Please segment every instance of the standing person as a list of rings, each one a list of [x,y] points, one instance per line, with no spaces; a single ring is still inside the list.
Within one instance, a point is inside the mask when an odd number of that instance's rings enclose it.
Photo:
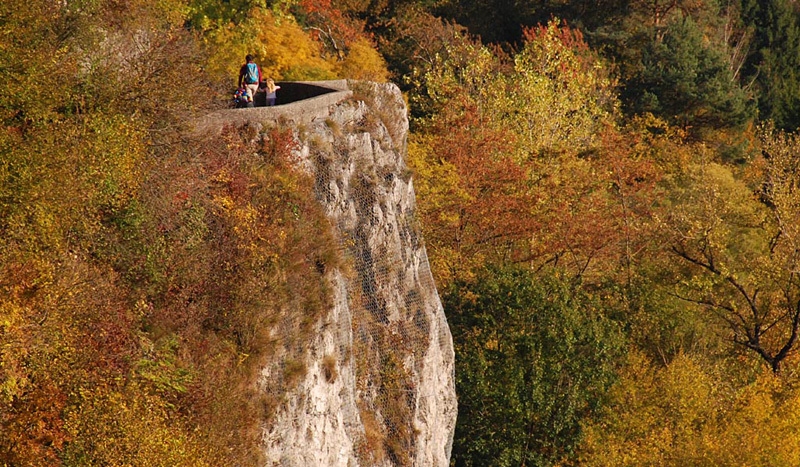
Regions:
[[[246,63],[241,67],[238,80],[238,87],[245,87],[252,101],[254,101],[255,95],[258,90],[261,79],[261,72],[252,55],[248,54],[246,57]]]
[[[274,106],[276,103],[276,91],[281,87],[276,85],[271,78],[266,80],[266,98],[267,106]]]

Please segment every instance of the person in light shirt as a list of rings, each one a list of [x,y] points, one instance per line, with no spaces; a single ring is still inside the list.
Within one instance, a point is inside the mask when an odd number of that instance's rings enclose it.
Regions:
[[[267,106],[274,106],[276,103],[276,93],[280,86],[277,86],[272,79],[266,79],[266,100]]]

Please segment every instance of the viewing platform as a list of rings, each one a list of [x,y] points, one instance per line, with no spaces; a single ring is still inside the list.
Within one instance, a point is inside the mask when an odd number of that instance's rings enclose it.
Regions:
[[[281,88],[276,92],[277,100],[275,106],[264,106],[264,93],[259,93],[256,97],[256,107],[223,109],[210,113],[199,119],[195,128],[195,133],[216,134],[226,125],[240,125],[248,122],[291,121],[298,123],[310,122],[317,118],[324,118],[328,115],[329,107],[353,96],[353,91],[349,88],[347,80],[331,80],[329,81],[299,81],[275,82]]]

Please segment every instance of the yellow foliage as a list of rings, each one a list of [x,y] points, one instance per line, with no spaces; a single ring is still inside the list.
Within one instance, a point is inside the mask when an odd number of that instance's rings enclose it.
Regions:
[[[208,466],[214,464],[203,447],[203,443],[190,431],[185,429],[177,418],[169,416],[170,410],[161,399],[150,396],[139,386],[130,384],[123,389],[115,390],[106,388],[84,389],[80,391],[80,409],[73,408],[66,414],[65,429],[73,441],[68,444],[63,455],[67,465],[78,465],[91,458],[96,464],[109,465],[154,466]]]
[[[128,13],[124,19],[133,23],[128,27],[133,29],[140,25],[136,22],[141,22],[146,19],[151,21],[156,20],[170,27],[182,27],[190,10],[187,0],[137,0],[128,2]]]
[[[649,113],[645,113],[631,118],[627,122],[626,131],[631,135],[631,139],[635,142],[633,154],[637,154],[641,158],[646,158],[654,161],[668,173],[679,173],[685,170],[697,152],[694,146],[686,142],[686,132],[677,127],[671,126],[665,121]]]
[[[247,21],[239,25],[230,24],[209,34],[208,44],[211,49],[208,68],[211,73],[220,76],[227,76],[234,84],[246,54],[254,55],[264,77],[270,77],[276,80],[315,80],[335,78],[334,65],[322,58],[320,44],[312,39],[293,19],[288,17],[276,18],[272,12],[257,8],[250,11]]]
[[[350,44],[348,54],[343,61],[337,62],[336,69],[339,76],[347,79],[366,80],[378,82],[386,82],[389,74],[386,63],[382,56],[378,53],[369,41],[364,38],[360,38]]]
[[[260,64],[263,74],[274,79],[293,80],[306,80],[329,79],[335,78],[332,64],[322,58],[320,44],[312,39],[296,22],[289,18],[283,18],[279,23],[271,12],[258,9],[251,12],[251,20],[254,25],[254,35],[256,39],[254,49],[255,55],[261,60]]]
[[[385,61],[366,38],[360,38],[348,45],[348,52],[342,61],[336,56],[324,56],[322,44],[314,39],[290,16],[277,16],[271,11],[256,7],[248,15],[247,20],[239,24],[232,23],[209,32],[205,36],[206,45],[209,50],[207,69],[213,76],[234,83],[246,54],[252,54],[261,68],[263,76],[278,80],[321,80],[343,78],[385,82],[389,75]]]
[[[242,35],[233,24],[225,26],[208,33],[205,37],[205,45],[208,50],[208,59],[206,64],[206,68],[210,75],[220,80],[227,80],[232,86],[236,85],[240,67],[244,62],[244,58],[250,51],[251,41],[246,41],[241,37]]]
[[[734,388],[712,369],[704,368],[697,360],[681,355],[665,368],[655,368],[641,355],[633,353],[623,371],[620,380],[611,392],[611,403],[600,417],[596,418],[585,427],[585,438],[579,450],[578,463],[583,466],[687,466],[692,465],[785,467],[800,465],[800,391],[770,373],[766,372],[755,381],[740,388]]]
[[[28,374],[25,368],[24,361],[27,357],[26,334],[24,330],[24,320],[29,311],[11,302],[0,302],[0,354],[0,404],[8,403],[23,392],[29,381]]]
[[[614,83],[609,74],[597,58],[580,51],[578,46],[567,41],[564,36],[567,30],[560,27],[557,20],[553,18],[546,26],[542,26],[539,34],[528,39],[523,49],[515,58],[515,74],[510,77],[510,94],[507,99],[499,101],[500,106],[495,110],[503,125],[513,129],[520,138],[523,155],[537,154],[541,151],[578,151],[594,146],[600,122],[610,122],[617,105],[613,95]]]
[[[671,215],[669,227],[678,238],[695,240],[699,243],[711,245],[718,248],[728,249],[733,253],[744,250],[748,247],[762,251],[766,248],[766,242],[751,226],[761,225],[765,217],[765,210],[753,197],[749,188],[742,182],[736,179],[730,168],[714,163],[689,165],[686,172],[666,178],[673,182]],[[721,253],[717,261],[726,260],[731,264],[724,264],[720,267],[731,267],[736,261]]]
[[[472,266],[481,264],[484,260],[483,254],[464,255],[458,250],[442,240],[435,228],[449,230],[458,229],[460,219],[455,216],[452,210],[446,208],[454,203],[470,201],[470,195],[461,187],[462,182],[455,166],[447,161],[436,157],[430,145],[430,136],[411,135],[408,144],[408,164],[415,174],[414,183],[417,196],[426,201],[419,206],[426,213],[421,219],[432,218],[431,225],[422,225],[428,247],[437,254],[430,256],[431,268],[433,274],[439,284],[447,284],[456,277],[471,277],[468,272],[472,270]]]

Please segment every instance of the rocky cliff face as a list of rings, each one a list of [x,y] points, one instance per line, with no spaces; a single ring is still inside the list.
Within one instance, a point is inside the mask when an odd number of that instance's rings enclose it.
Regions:
[[[210,118],[204,124],[208,130],[216,120],[239,119],[292,127],[299,145],[297,163],[314,176],[316,195],[339,234],[346,267],[329,271],[334,305],[326,317],[313,325],[316,331],[303,350],[306,370],[299,383],[284,399],[275,418],[265,428],[263,441],[268,465],[297,466],[354,466],[393,465],[448,466],[456,415],[452,340],[430,272],[427,257],[414,214],[415,202],[413,182],[404,162],[408,124],[404,102],[396,86],[360,82],[347,89],[346,83],[336,82],[339,92],[273,109],[246,109]],[[260,385],[267,392],[273,379],[285,373],[286,359],[279,358],[263,370]]]

